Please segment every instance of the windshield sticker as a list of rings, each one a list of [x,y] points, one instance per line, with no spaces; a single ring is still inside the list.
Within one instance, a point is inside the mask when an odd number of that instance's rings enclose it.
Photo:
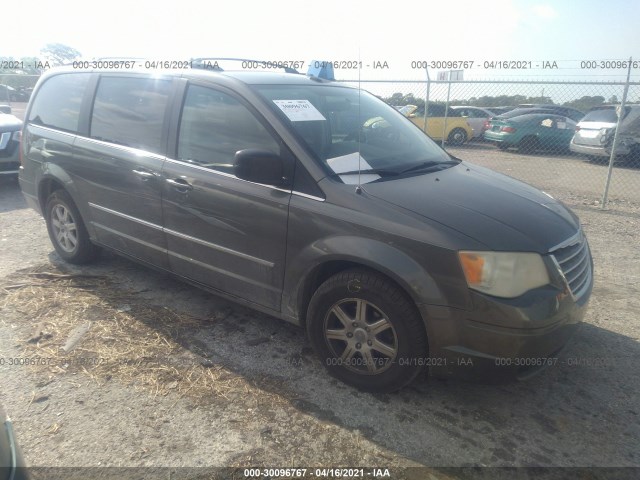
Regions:
[[[327,119],[307,100],[272,100],[285,114],[292,122],[305,121],[321,121]]]
[[[362,184],[372,182],[381,178],[378,174],[365,173],[373,167],[357,152],[346,155],[327,159],[327,163],[332,170],[338,174],[345,172],[352,172],[360,170],[360,183]],[[358,173],[350,173],[345,175],[339,175],[343,182],[347,184],[358,184]]]

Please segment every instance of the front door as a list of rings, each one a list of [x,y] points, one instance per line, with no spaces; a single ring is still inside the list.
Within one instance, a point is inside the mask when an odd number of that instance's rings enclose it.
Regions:
[[[175,273],[213,288],[275,310],[279,311],[284,271],[288,209],[291,192],[285,190],[241,180],[234,176],[232,166],[235,152],[251,147],[283,155],[285,146],[249,106],[229,92],[191,84],[187,87],[178,132],[175,155],[166,161],[163,171],[163,198],[164,230],[166,237],[170,266]]]

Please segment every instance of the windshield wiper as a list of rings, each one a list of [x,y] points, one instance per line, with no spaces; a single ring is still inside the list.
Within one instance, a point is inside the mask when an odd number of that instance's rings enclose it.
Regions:
[[[433,167],[438,167],[446,165],[455,165],[459,163],[458,161],[450,160],[444,161],[426,161],[408,168],[399,172],[399,174],[403,174],[413,172],[425,170],[430,170],[435,168]]]
[[[352,175],[360,173],[361,175],[370,174],[377,174],[381,176],[396,176],[401,173],[394,170],[378,169],[365,169],[361,170],[354,170],[343,172],[336,172],[332,175],[339,175],[337,176],[346,175]]]

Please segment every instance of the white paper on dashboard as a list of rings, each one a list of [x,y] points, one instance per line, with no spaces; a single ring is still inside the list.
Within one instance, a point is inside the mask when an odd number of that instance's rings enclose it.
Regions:
[[[345,155],[328,159],[326,160],[331,169],[336,173],[355,171],[361,169],[360,180],[362,184],[371,182],[381,178],[378,174],[365,172],[373,167],[357,152]],[[345,184],[358,184],[358,174],[357,174],[339,175]]]
[[[326,119],[315,107],[312,103],[307,100],[272,100],[285,114],[290,120],[295,122],[302,121],[321,121]]]

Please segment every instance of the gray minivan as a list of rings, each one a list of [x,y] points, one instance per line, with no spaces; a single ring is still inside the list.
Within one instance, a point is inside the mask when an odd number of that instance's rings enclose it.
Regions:
[[[62,69],[47,72],[39,81],[28,107],[22,138],[20,184],[28,203],[44,215],[53,246],[68,263],[89,263],[102,247],[175,275],[199,287],[304,327],[316,352],[329,372],[344,382],[368,391],[392,391],[403,387],[427,369],[432,375],[495,379],[525,378],[553,363],[583,317],[592,289],[592,259],[577,217],[561,203],[529,185],[450,156],[395,109],[366,92],[312,76],[294,73],[212,71],[84,70]]]

